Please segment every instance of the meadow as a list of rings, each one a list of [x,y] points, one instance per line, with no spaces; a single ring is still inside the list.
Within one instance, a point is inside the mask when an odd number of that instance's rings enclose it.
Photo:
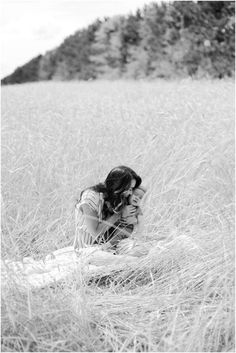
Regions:
[[[98,278],[83,277],[78,272],[69,280],[41,290],[23,292],[15,284],[2,289],[1,348],[3,352],[27,351],[48,352],[122,351],[203,352],[234,351],[234,81],[193,80],[134,82],[130,81],[98,82],[57,82],[2,86],[2,229],[1,252],[2,258],[20,260],[26,255],[40,260],[50,252],[73,243],[74,229],[73,208],[76,199],[83,188],[104,180],[111,168],[118,165],[128,165],[140,175],[148,190],[143,206],[143,221],[138,236],[145,244],[152,242],[160,243],[160,253],[150,261],[140,258],[136,266]]]

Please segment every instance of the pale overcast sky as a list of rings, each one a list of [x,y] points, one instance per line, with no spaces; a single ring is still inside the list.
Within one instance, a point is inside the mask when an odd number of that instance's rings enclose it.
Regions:
[[[103,19],[104,16],[112,17],[112,15],[134,13],[138,8],[142,8],[146,4],[153,2],[157,2],[159,0],[1,0],[1,19],[0,24],[1,46],[1,76],[2,78],[11,73],[19,66],[24,64],[34,57],[56,47],[62,43],[63,39],[72,34],[77,30],[87,26],[97,18]]]

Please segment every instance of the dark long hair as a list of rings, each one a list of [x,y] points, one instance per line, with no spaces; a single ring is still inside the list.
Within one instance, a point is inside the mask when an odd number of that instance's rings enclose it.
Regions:
[[[103,193],[105,202],[104,204],[103,211],[104,219],[111,213],[117,212],[121,210],[121,208],[127,204],[127,199],[124,197],[123,192],[129,189],[133,178],[136,182],[134,188],[138,187],[142,181],[141,177],[134,172],[131,168],[124,166],[119,166],[112,169],[107,176],[105,182],[97,184],[93,186],[88,188],[94,190],[94,191]]]

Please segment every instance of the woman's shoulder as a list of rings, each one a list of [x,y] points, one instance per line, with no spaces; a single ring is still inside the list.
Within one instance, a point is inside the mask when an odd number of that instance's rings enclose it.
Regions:
[[[82,194],[81,198],[95,198],[93,199],[99,198],[100,194],[100,193],[92,189],[88,189],[90,188],[86,189],[82,192]]]
[[[97,208],[100,202],[103,201],[103,197],[102,193],[100,193],[92,189],[87,189],[85,190],[84,190],[81,197],[80,204],[81,204],[85,203],[89,205],[93,208]]]

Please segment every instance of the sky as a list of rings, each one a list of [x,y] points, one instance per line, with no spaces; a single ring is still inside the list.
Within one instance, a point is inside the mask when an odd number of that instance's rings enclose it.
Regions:
[[[159,0],[1,0],[0,34],[1,38],[1,78],[10,74],[18,67],[23,65],[33,58],[40,54],[44,54],[60,45],[66,37],[78,30],[86,27],[98,18],[102,19],[106,16],[110,17],[119,14],[125,15],[131,12],[133,13],[139,8],[143,8],[144,5],[152,2],[156,2]]]

